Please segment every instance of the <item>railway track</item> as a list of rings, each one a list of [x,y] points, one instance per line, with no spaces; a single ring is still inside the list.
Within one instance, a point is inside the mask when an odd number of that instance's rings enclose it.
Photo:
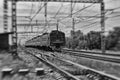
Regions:
[[[94,52],[80,51],[68,49],[65,49],[62,51],[66,53],[64,54],[67,54],[75,56],[83,57],[97,60],[105,61],[119,64],[120,62],[120,54],[105,54]]]
[[[0,57],[2,60],[2,64],[0,66],[0,80],[56,80],[60,77],[62,76],[58,75],[60,73],[52,72],[51,74],[50,68],[44,65],[41,62],[37,63],[39,60],[38,60],[34,57],[32,55],[26,54],[22,51],[18,49],[19,57],[20,58],[13,59],[11,54],[10,53],[5,55],[4,53],[4,55],[0,55]],[[4,56],[6,57],[1,57]]]
[[[78,78],[78,74],[80,75],[79,76],[83,75],[87,78],[89,78],[86,80],[118,80],[120,79],[116,77],[108,74],[106,74],[102,72],[89,68],[76,63],[65,59],[62,59],[57,56],[52,54],[52,55],[47,53],[46,55],[46,51],[44,54],[42,53],[39,52],[41,51],[33,50],[37,53],[33,54],[32,52],[33,57],[34,56],[45,63],[50,66],[52,66],[53,69],[54,67],[54,69],[59,71],[63,76],[64,73],[64,76],[67,76],[68,80],[70,79],[75,80],[85,80],[87,79],[82,79]],[[66,72],[66,70],[63,70],[57,67],[61,65],[55,66],[57,65],[53,65],[55,64],[54,61],[57,61],[57,63],[60,62],[61,64],[67,66],[64,64],[69,64],[70,66],[77,67],[77,68],[79,71],[79,73],[78,72],[77,74],[77,78],[76,75],[73,73],[69,73],[69,71]],[[40,58],[41,56],[45,58]],[[30,49],[29,51],[31,52]]]
[[[34,56],[35,57],[39,60],[46,64],[46,65],[50,67],[54,70],[58,72],[68,80],[72,79],[73,80],[80,80],[80,79],[73,75],[64,70],[60,69],[60,68],[49,61],[42,57],[44,56],[41,54],[36,53],[36,51],[34,52],[35,51],[26,50],[24,51]]]
[[[101,52],[89,51],[77,50],[70,49],[64,48],[63,51],[68,51],[79,52],[92,54],[102,55],[109,56],[118,57],[119,56],[120,58],[120,54],[112,53],[104,53],[104,54]]]

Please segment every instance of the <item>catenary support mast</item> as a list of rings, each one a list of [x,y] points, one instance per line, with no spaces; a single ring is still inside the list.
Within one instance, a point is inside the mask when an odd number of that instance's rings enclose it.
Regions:
[[[105,32],[105,12],[104,8],[105,8],[103,0],[102,1],[100,4],[101,4],[101,47],[102,53],[105,53],[105,34],[104,36]]]
[[[11,1],[12,3],[12,30],[13,34],[12,38],[12,42],[16,49],[17,51],[17,32],[16,17],[16,5],[17,7],[16,3],[20,1],[23,2],[41,2],[39,1],[44,2],[45,0],[4,0],[4,4],[3,2],[4,6],[4,10],[3,8],[4,12],[4,32],[7,32],[8,26],[8,14],[7,16],[8,12],[8,8],[7,4],[8,6],[8,1]],[[101,37],[101,48],[103,53],[105,53],[105,41],[104,36],[105,28],[105,24],[104,20],[105,22],[104,18],[105,14],[104,13],[104,4],[103,0],[46,0],[48,2],[71,2],[72,1],[72,3],[99,3],[101,6],[101,32],[102,30]],[[47,18],[47,15],[46,16]],[[74,31],[74,28],[73,29]]]

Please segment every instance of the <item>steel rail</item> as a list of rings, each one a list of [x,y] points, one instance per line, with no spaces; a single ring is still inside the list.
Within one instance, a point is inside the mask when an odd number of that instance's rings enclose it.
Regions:
[[[120,63],[120,58],[116,57],[117,58],[113,57],[115,58],[110,58],[110,55],[109,57],[107,56],[108,57],[104,56],[100,56],[96,54],[97,55],[86,54],[84,53],[86,52],[82,53],[71,51],[63,51],[67,53],[64,54],[74,55],[73,56],[83,57],[91,59],[93,59],[97,60],[110,62],[117,63],[117,64]]]
[[[63,49],[63,51],[66,50],[67,51],[80,52],[92,54],[101,55],[114,56],[118,56],[116,57],[120,56],[120,54],[117,54],[115,53],[116,54],[112,53],[114,54],[110,53],[106,53],[104,54],[101,52],[97,52],[93,51],[95,52],[89,51],[85,51],[77,50],[67,49]]]
[[[105,80],[110,80],[108,79],[113,80],[120,80],[120,78],[117,77],[103,72],[101,71],[96,70],[85,66],[79,64],[72,61],[61,58],[60,57],[55,55],[54,53],[54,55],[52,54],[53,55],[48,54],[38,53],[41,54],[47,57],[48,58],[52,59],[53,58],[57,60],[59,60],[63,62],[71,64],[77,67],[81,68],[85,70],[87,74],[95,74],[100,76],[102,80],[107,79]],[[61,52],[61,54],[62,54],[62,53]]]
[[[69,73],[68,72],[61,69],[60,68],[49,61],[39,57],[42,55],[38,54],[40,55],[36,55],[30,52],[25,50],[25,52],[26,52],[30,54],[35,57],[42,62],[53,69],[58,72],[63,76],[67,78],[68,80],[72,79],[73,80],[82,80],[73,75]]]
[[[71,2],[75,3],[100,3],[102,1],[100,0],[74,0]],[[41,1],[42,2],[47,1],[45,0],[16,0],[16,3],[18,1],[29,2],[27,1],[32,2],[36,2]],[[49,2],[70,2],[72,1],[70,0],[47,0]],[[13,0],[9,0],[7,1],[11,1]]]
[[[64,59],[54,55],[46,54],[40,53],[45,56],[46,56],[51,59],[52,58],[57,59],[55,60],[59,60],[63,62],[71,64],[77,67],[81,68],[85,70],[87,74],[93,74],[91,73],[98,75],[100,75],[101,76],[103,80],[106,79],[115,80],[119,80],[120,78],[117,77],[103,72],[101,71],[96,70],[85,66],[79,64],[69,60]]]
[[[55,55],[54,53],[54,55],[48,54],[39,53],[39,50],[38,52],[39,54],[43,54],[42,55],[47,57],[51,59],[52,58],[59,60],[66,63],[69,63],[77,67],[84,69],[86,71],[87,71],[88,74],[93,74],[100,75],[100,78],[101,76],[103,80],[105,79],[106,80],[110,80],[108,79],[113,80],[120,80],[120,78],[117,77],[103,72],[101,71],[96,70],[88,67],[84,66],[72,61],[61,58],[60,57]],[[58,53],[61,54],[63,53]],[[38,50],[38,49],[37,48],[37,50]],[[35,55],[34,54],[34,56],[35,56]],[[39,59],[39,56],[38,57]],[[53,64],[53,63],[52,62],[52,64]]]
[[[64,62],[69,63],[78,67],[86,70],[88,74],[89,72],[89,74],[92,73],[98,74],[102,77],[104,77],[102,79],[106,78],[112,80],[120,80],[120,78],[117,77],[109,74],[104,73],[104,72],[93,69],[79,64],[72,61],[68,60],[62,58],[62,59],[56,56],[53,57],[57,59],[58,59]],[[49,56],[51,57],[53,56],[47,55],[45,56]]]

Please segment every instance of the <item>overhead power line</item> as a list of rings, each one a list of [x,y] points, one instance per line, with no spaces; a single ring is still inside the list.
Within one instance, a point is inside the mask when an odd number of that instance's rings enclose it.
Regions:
[[[32,15],[33,7],[33,3],[32,5],[30,13],[30,17]]]
[[[92,4],[87,6],[73,13],[72,14],[73,15],[79,12],[81,12],[89,7],[94,6],[92,5],[96,3],[94,3]],[[70,13],[69,15],[59,20],[61,21],[71,16],[71,15]]]
[[[32,20],[38,15],[40,11],[44,8],[46,4],[42,6],[41,6],[37,12],[31,17]]]
[[[87,25],[81,26],[80,28],[88,29],[92,27],[90,26],[96,24],[101,23],[97,21],[92,23],[91,23]],[[105,20],[109,19],[107,18],[106,16]]]
[[[60,8],[58,10],[54,17],[55,19],[56,17],[59,13],[63,7],[63,3]]]
[[[56,13],[53,17],[55,20],[56,18],[56,17],[60,12],[63,7],[63,4],[62,4]],[[53,20],[51,19],[51,20],[47,22],[49,23]],[[49,25],[48,24],[48,26],[49,26]]]

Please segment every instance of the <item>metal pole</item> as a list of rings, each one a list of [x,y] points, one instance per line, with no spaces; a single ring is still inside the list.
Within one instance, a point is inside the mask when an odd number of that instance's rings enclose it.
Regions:
[[[38,20],[36,20],[37,31],[39,31]]]
[[[72,0],[71,1],[71,8],[70,6],[71,10],[70,8],[71,12],[71,19],[73,17],[72,14],[73,9],[72,8],[72,4],[73,6]]]
[[[12,36],[13,50],[13,54],[16,55],[17,55],[17,31],[16,18],[16,0],[12,0],[12,29],[13,35]]]
[[[72,23],[71,21],[72,25],[72,41],[73,39],[72,43],[74,46],[74,34],[75,36],[74,28],[74,24],[73,11],[73,4],[72,0],[71,1],[71,19]],[[72,49],[74,49],[73,46]]]
[[[9,1],[5,0],[4,1],[3,5],[4,4],[3,10],[4,8],[4,16],[3,14],[4,18],[3,16],[4,24],[4,32],[7,32],[8,28],[8,2]]]
[[[31,25],[32,19],[30,22],[31,32],[33,32],[33,25]]]
[[[58,32],[59,20],[57,20],[57,21],[57,25],[56,28],[57,26],[57,30]]]
[[[73,22],[75,22],[74,18],[72,18],[72,22],[73,26],[72,24],[73,28],[73,34],[75,31],[75,23]]]
[[[101,5],[101,45],[102,53],[105,53],[105,39],[104,35],[105,31],[105,8],[104,10],[105,6],[103,0],[102,0]]]
[[[45,31],[47,28],[47,0],[45,0],[44,7],[45,5]]]
[[[72,14],[73,12],[73,6],[72,8],[73,3],[72,0],[71,1],[71,17],[72,25],[73,37],[74,35],[75,28],[73,27],[75,27],[74,23],[74,19]]]

